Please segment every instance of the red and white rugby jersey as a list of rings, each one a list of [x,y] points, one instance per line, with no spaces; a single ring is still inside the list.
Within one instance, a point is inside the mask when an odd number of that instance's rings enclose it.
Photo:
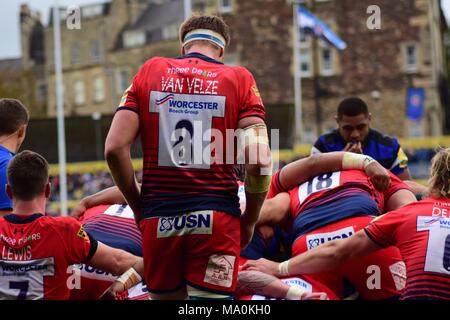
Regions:
[[[182,211],[214,210],[223,211],[236,216],[240,215],[236,177],[233,171],[233,166],[236,162],[236,146],[226,142],[227,129],[236,130],[239,120],[251,116],[265,118],[265,110],[253,77],[249,71],[242,67],[226,65],[198,53],[192,53],[176,59],[156,57],[146,62],[135,77],[132,84],[125,94],[118,110],[132,110],[140,115],[140,134],[144,158],[143,181],[141,195],[143,217],[175,215]]]
[[[421,201],[413,203],[374,219],[365,229],[366,234],[376,243],[384,248],[393,245],[398,247],[406,265],[407,273],[406,288],[401,299],[441,299],[450,300],[450,199],[427,198]]]
[[[59,300],[68,299],[70,294],[70,289],[67,282],[68,278],[72,273],[68,266],[89,260],[97,248],[95,239],[91,241],[80,223],[71,217],[50,217],[39,214],[34,214],[29,216],[9,214],[0,220],[0,299],[17,300],[55,299]]]
[[[291,213],[293,221],[293,232],[296,237],[331,223],[347,218],[358,216],[372,215],[375,216],[385,211],[385,204],[391,195],[402,189],[408,189],[407,185],[394,175],[390,173],[391,181],[390,187],[386,190],[382,192],[375,189],[370,180],[364,171],[356,170],[343,170],[324,174],[317,176],[302,184],[290,190],[284,190],[279,181],[279,171],[273,176],[268,197],[272,197],[281,192],[288,192],[290,196],[290,201]]]

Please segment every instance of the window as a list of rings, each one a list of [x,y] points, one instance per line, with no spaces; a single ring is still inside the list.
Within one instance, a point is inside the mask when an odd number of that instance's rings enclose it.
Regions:
[[[299,61],[300,65],[301,77],[311,77],[312,75],[312,57],[311,50],[310,48],[306,49],[301,48],[303,49],[300,49],[300,59]]]
[[[327,46],[323,46],[325,47],[321,47],[321,75],[326,76],[330,76],[334,74],[333,57],[333,52],[331,48]]]
[[[177,24],[174,24],[167,26],[162,29],[162,37],[164,40],[168,40],[175,39],[178,37],[178,26]]]
[[[299,65],[300,67],[301,77],[311,77],[313,72],[312,67],[312,43],[311,36],[309,36],[303,32],[301,32],[299,41],[300,43]]]
[[[73,65],[78,64],[81,62],[80,55],[80,47],[78,43],[74,43],[71,48],[71,62]]]
[[[101,59],[101,55],[100,44],[98,40],[91,40],[90,44],[90,48],[91,58],[92,62],[99,62]]]
[[[406,44],[404,48],[405,70],[407,72],[416,72],[418,69],[417,47],[415,44]]]
[[[74,83],[74,101],[75,105],[83,105],[85,102],[85,89],[84,82],[81,80],[76,80]]]
[[[105,97],[104,86],[104,80],[102,76],[96,76],[94,79],[94,102],[100,102],[104,101]]]
[[[45,84],[39,84],[36,89],[36,97],[37,101],[42,102],[47,100],[47,88]]]
[[[232,4],[232,0],[219,0],[219,12],[222,13],[231,13],[233,11]]]
[[[130,86],[129,73],[129,72],[125,70],[121,70],[116,72],[116,84],[117,84],[116,88],[117,90],[116,91],[118,95],[122,96],[126,89]]]
[[[135,47],[145,44],[146,40],[146,36],[145,32],[139,30],[137,31],[130,31],[124,32],[123,37],[123,41],[124,47],[128,48]]]

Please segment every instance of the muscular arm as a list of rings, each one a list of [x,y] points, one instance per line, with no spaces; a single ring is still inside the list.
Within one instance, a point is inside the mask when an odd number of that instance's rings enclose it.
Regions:
[[[284,192],[278,194],[274,197],[270,199],[266,199],[263,204],[259,217],[257,224],[258,226],[263,225],[267,225],[274,226],[278,225],[283,226],[287,225],[289,221],[290,205],[290,197],[288,193]]]
[[[86,210],[95,206],[101,205],[116,204],[126,204],[126,201],[123,195],[120,191],[117,186],[114,186],[109,188],[102,190],[92,195],[86,197],[82,199],[79,203],[72,211],[71,216],[78,219],[83,215]]]
[[[134,213],[136,222],[139,223],[140,219],[140,190],[135,176],[130,153],[130,149],[137,136],[139,129],[139,116],[134,112],[126,110],[122,110],[117,112],[114,118],[105,143],[105,156],[113,178],[120,191],[121,191]]]
[[[337,267],[344,262],[351,259],[363,256],[380,249],[366,234],[363,229],[349,238],[336,240],[328,242],[314,249],[294,257],[288,260],[287,269],[289,275],[300,274],[308,274],[331,270]],[[243,267],[244,270],[254,270],[263,272],[278,276],[288,276],[279,272],[279,263],[264,259],[254,260],[250,260],[245,263]]]
[[[399,208],[404,206],[413,202],[417,202],[417,200],[414,194],[410,191],[405,189],[401,189],[394,193],[388,200],[385,207],[385,211],[387,212],[399,209]]]
[[[298,160],[287,165],[281,169],[279,179],[280,179],[280,183],[285,190],[288,190],[320,174],[347,169],[361,169],[356,165],[352,164],[344,168],[343,163],[344,156],[349,156],[344,152],[329,152],[331,153],[315,154],[303,159]],[[384,168],[377,162],[373,161],[363,169],[370,178],[376,187],[381,190],[386,188],[389,186],[390,178]]]
[[[118,249],[110,247],[98,241],[98,246],[96,251],[90,260],[86,262],[87,264],[97,268],[104,271],[108,272],[114,275],[119,275],[123,273],[132,267],[136,265],[140,265],[142,258],[133,255],[123,250]]]
[[[279,298],[283,299],[288,298],[293,300],[312,299],[318,298],[319,299],[326,299],[326,294],[322,293],[316,293],[310,294],[302,290],[296,290],[295,294],[287,295],[291,287],[279,279],[271,275],[257,271],[241,271],[238,275],[238,280],[236,294],[237,296],[241,296],[251,294],[258,294],[266,297]]]
[[[270,176],[272,168],[271,155],[269,146],[261,143],[254,143],[245,147],[244,153],[245,161],[245,167],[247,176],[258,178],[262,176]],[[267,193],[266,191],[262,192],[249,192],[246,183],[246,207],[245,211],[241,216],[241,248],[245,248],[251,240],[256,222],[258,218],[261,208]],[[260,117],[246,117],[239,121],[238,126],[240,129],[244,129],[253,125],[265,123]],[[263,132],[256,132],[256,135],[263,135]]]

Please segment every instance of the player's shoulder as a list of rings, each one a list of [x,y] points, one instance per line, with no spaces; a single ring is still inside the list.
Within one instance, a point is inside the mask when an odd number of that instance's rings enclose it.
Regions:
[[[321,135],[318,140],[324,144],[327,145],[334,145],[338,143],[341,139],[338,129],[334,129],[330,131]]]
[[[396,148],[399,144],[397,138],[395,137],[390,136],[379,131],[371,128],[369,132],[369,140],[370,140],[380,145],[391,148]]]

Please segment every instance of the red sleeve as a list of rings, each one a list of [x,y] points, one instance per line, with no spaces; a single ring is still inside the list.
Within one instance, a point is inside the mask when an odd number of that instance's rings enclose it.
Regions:
[[[402,189],[405,189],[410,190],[410,189],[406,183],[405,183],[395,175],[388,171],[389,174],[391,178],[391,183],[388,189],[386,189],[383,193],[385,200],[385,204],[389,198],[396,192]]]
[[[241,108],[238,117],[239,120],[246,117],[255,116],[260,118],[265,119],[265,109],[255,80],[251,73],[246,69],[240,66],[238,69],[240,75],[241,75],[239,84],[241,101]]]
[[[270,199],[274,197],[278,194],[284,192],[288,192],[281,185],[279,178],[281,170],[278,170],[272,177],[272,178],[268,193],[267,194],[266,199]]]
[[[86,261],[90,258],[91,250],[91,240],[85,231],[82,225],[76,219],[68,217],[61,217],[61,223],[65,226],[64,230],[66,234],[63,234],[65,241],[66,246],[67,254],[70,263],[78,263]]]
[[[382,247],[387,247],[396,244],[396,231],[399,226],[403,220],[404,214],[397,211],[393,211],[373,219],[369,225],[365,227],[365,231],[369,238],[378,245]]]
[[[122,97],[118,109],[117,107],[117,111],[122,110],[130,110],[136,112],[138,115],[140,112],[138,94],[138,80],[139,72],[133,79],[132,83],[125,91]]]

